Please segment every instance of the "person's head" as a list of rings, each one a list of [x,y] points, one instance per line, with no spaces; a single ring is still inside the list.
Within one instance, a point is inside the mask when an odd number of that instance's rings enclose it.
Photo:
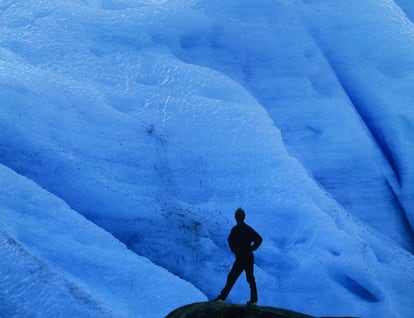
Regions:
[[[238,208],[235,213],[235,218],[238,224],[243,223],[245,218],[245,213],[243,209],[242,208]]]

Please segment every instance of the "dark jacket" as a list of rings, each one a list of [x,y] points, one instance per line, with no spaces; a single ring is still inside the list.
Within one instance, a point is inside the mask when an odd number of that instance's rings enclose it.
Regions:
[[[248,225],[243,222],[238,224],[232,228],[231,232],[228,238],[228,242],[231,250],[234,254],[241,254],[250,253],[255,250],[261,245],[262,241],[262,237],[252,228]]]

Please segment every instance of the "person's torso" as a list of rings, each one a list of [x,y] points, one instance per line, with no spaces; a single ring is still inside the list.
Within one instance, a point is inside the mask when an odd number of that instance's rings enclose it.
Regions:
[[[244,224],[239,224],[237,225],[232,229],[230,239],[233,249],[240,252],[251,252],[251,245],[254,240],[254,231],[247,225],[243,223]]]

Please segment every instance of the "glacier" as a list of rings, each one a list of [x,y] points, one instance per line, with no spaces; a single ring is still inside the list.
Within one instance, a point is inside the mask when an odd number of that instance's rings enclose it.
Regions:
[[[167,314],[172,304],[184,304],[184,299],[193,300],[203,299],[204,295],[190,284],[181,280],[166,270],[155,265],[145,258],[137,256],[109,234],[69,208],[66,203],[31,181],[2,166],[0,170],[2,190],[0,195],[2,203],[1,210],[2,215],[1,236],[2,245],[0,267],[2,271],[0,305],[2,316],[7,317],[35,317],[39,316],[56,317],[91,317],[95,316],[124,317],[140,316],[145,317]],[[159,301],[168,298],[168,302]],[[154,292],[148,293],[151,288]]]
[[[414,217],[414,138],[413,76],[414,60],[414,6],[408,1],[375,0],[359,1],[213,0],[125,0],[0,1],[0,189],[1,271],[0,317],[72,317],[161,317],[181,305],[214,297],[220,291],[233,258],[226,244],[235,209],[242,205],[247,214],[247,220],[264,238],[263,246],[256,252],[256,276],[260,304],[287,308],[315,315],[352,315],[362,317],[408,317],[413,315],[414,277],[413,237]],[[247,295],[247,283],[241,280],[236,285],[228,301],[242,302]]]

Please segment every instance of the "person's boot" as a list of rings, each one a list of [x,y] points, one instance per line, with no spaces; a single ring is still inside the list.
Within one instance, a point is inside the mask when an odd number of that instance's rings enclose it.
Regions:
[[[226,300],[220,295],[222,294],[219,295],[214,299],[211,301],[218,302],[223,302]]]

